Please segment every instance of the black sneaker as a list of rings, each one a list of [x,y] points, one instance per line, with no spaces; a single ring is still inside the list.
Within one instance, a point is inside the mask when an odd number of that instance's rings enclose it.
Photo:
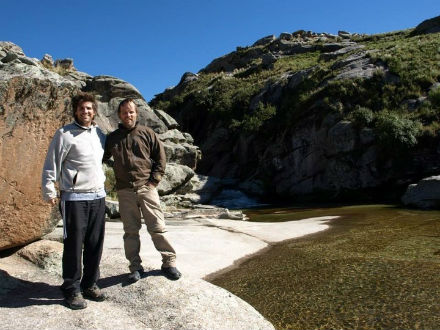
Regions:
[[[98,301],[98,302],[102,301],[106,299],[105,295],[104,295],[99,287],[95,284],[89,288],[84,289],[83,291],[83,295],[84,297],[94,301]]]
[[[176,267],[166,267],[162,266],[161,269],[162,271],[168,279],[174,280],[178,280],[182,275],[178,270]]]
[[[65,301],[68,307],[74,310],[76,310],[83,309],[87,307],[87,303],[84,299],[81,293],[77,292],[79,293],[74,293],[65,297]]]
[[[135,270],[128,275],[128,279],[130,283],[134,283],[140,280],[141,276],[142,270]]]

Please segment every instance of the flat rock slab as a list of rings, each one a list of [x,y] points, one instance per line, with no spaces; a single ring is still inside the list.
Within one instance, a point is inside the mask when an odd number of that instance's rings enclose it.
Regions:
[[[25,251],[0,258],[0,311],[2,318],[0,329],[162,329],[275,329],[253,307],[229,292],[200,279],[230,266],[235,262],[257,252],[273,243],[313,233],[328,228],[327,222],[335,217],[322,217],[281,223],[253,223],[244,221],[209,219],[167,220],[169,238],[178,253],[178,266],[184,276],[178,281],[171,281],[165,278],[160,271],[161,257],[154,247],[144,225],[141,234],[141,255],[145,272],[141,280],[133,284],[127,282],[128,263],[124,257],[122,222],[107,222],[104,249],[101,265],[101,277],[99,284],[109,299],[103,302],[88,301],[88,308],[80,311],[73,311],[63,305],[63,298],[58,286],[63,282],[60,275],[62,244],[57,247],[51,241],[49,250],[42,241],[28,245]],[[43,263],[32,259],[42,251],[50,251]],[[62,228],[58,227],[49,237],[53,239],[62,237]],[[26,255],[32,262],[25,260]]]
[[[88,308],[78,311],[73,311],[64,306],[62,294],[59,287],[62,281],[60,276],[42,269],[16,255],[0,259],[0,310],[1,316],[0,329],[162,329],[249,329],[249,323],[255,329],[274,329],[272,325],[266,320],[251,306],[236,296],[225,290],[198,278],[187,276],[178,281],[171,281],[165,278],[158,269],[145,267],[146,271],[140,281],[133,284],[127,283],[125,258],[118,254],[106,253],[101,264],[101,278],[98,283],[107,296],[107,300],[100,302],[87,301]]]
[[[303,236],[327,229],[329,220],[336,218],[336,216],[327,216],[293,221],[274,223],[260,223],[244,221],[213,219],[167,220],[168,237],[177,253],[177,264],[183,274],[201,278],[230,266],[235,262],[268,247],[270,243],[275,243]],[[124,254],[122,241],[123,231],[121,222],[112,222],[106,224],[105,248],[121,255]],[[161,265],[161,257],[154,247],[144,225],[140,233],[141,241],[141,259],[150,266],[159,269]]]

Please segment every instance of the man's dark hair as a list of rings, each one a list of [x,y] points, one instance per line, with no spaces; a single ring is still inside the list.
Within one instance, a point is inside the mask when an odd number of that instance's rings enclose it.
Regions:
[[[92,107],[95,113],[96,116],[97,112],[97,108],[98,108],[97,102],[94,95],[89,93],[82,92],[71,98],[73,99],[72,100],[72,110],[73,116],[76,121],[76,117],[75,113],[77,109],[77,107],[83,103],[84,102],[90,102],[92,103]]]
[[[131,98],[127,98],[123,100],[119,103],[119,104],[117,112],[118,112],[119,115],[120,113],[122,105],[123,106],[131,102],[133,103],[135,107],[136,113],[138,112],[137,106],[133,99]]]

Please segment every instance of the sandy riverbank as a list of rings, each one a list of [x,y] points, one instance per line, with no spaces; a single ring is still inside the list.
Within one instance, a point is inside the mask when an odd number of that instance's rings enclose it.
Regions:
[[[214,219],[168,220],[167,225],[169,238],[178,253],[178,266],[184,274],[201,278],[230,266],[239,260],[255,253],[267,247],[271,244],[303,236],[327,229],[329,220],[336,218],[331,216],[294,221],[274,223],[257,223],[245,221]],[[160,268],[161,263],[160,256],[155,250],[147,232],[143,227],[141,254],[142,259],[154,268]],[[122,225],[118,223],[108,223],[106,237],[106,248],[114,250],[122,247]]]

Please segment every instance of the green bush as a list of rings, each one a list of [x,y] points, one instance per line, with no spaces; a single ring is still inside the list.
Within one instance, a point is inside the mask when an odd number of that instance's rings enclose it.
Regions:
[[[356,125],[360,127],[364,127],[368,126],[373,122],[374,118],[374,114],[372,110],[368,108],[364,107],[362,107],[358,105],[355,109],[354,111],[349,114],[348,119],[350,120]]]
[[[108,196],[115,199],[117,198],[116,189],[116,181],[113,169],[112,168],[105,165],[104,166],[104,170],[106,178],[105,185],[105,190]]]
[[[434,108],[440,108],[440,87],[438,87],[431,90],[428,95],[428,98]]]
[[[417,144],[417,137],[421,135],[422,129],[421,124],[417,121],[406,118],[399,114],[398,113],[385,110],[376,115],[374,127],[379,144],[388,151],[393,152],[399,152],[407,150],[413,147]]]
[[[243,121],[243,129],[248,132],[257,131],[263,124],[267,120],[273,117],[276,113],[276,107],[270,104],[264,104],[260,101],[256,110],[253,114],[245,114]]]

